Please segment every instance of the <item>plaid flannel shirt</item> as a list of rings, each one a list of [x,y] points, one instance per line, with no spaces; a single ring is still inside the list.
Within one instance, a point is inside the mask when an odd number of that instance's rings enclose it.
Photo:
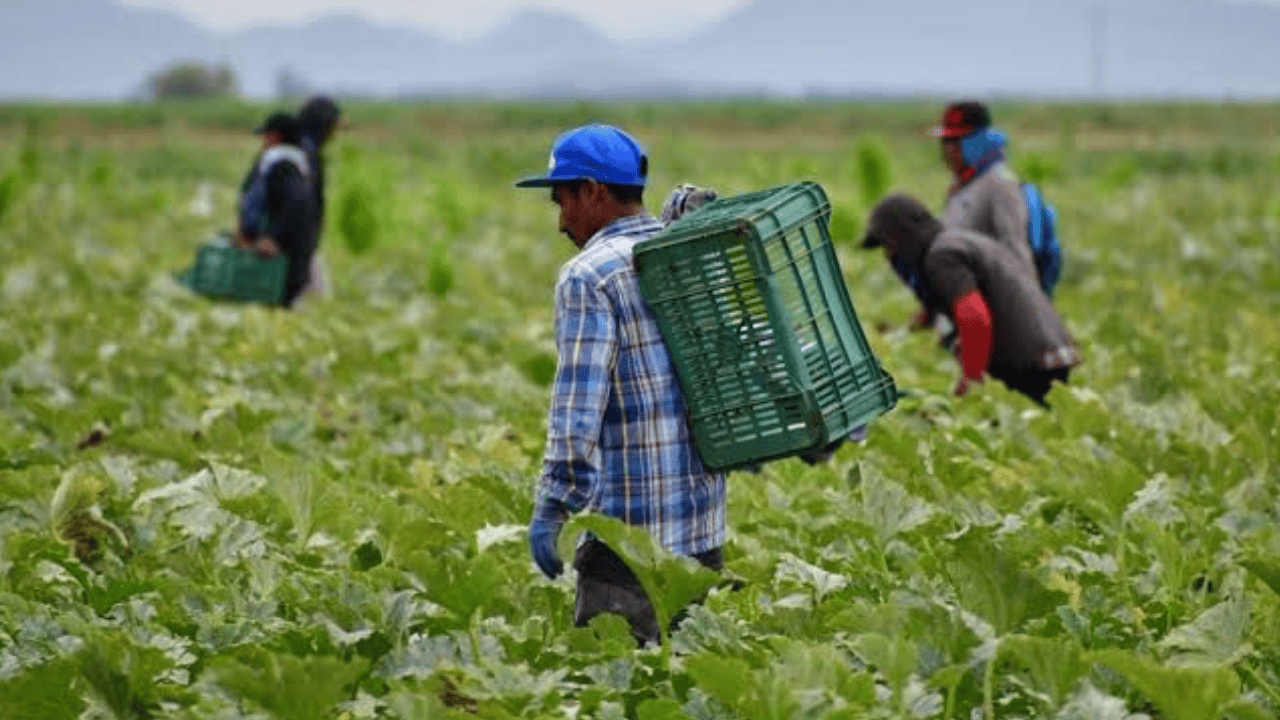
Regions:
[[[563,267],[556,287],[555,318],[559,358],[548,419],[548,438],[537,498],[562,502],[572,511],[590,509],[647,529],[662,545],[676,554],[691,555],[723,546],[725,530],[725,477],[706,468],[695,448],[677,375],[652,313],[642,299],[632,261],[632,246],[662,230],[662,224],[647,214],[617,219],[596,233],[577,256]]]

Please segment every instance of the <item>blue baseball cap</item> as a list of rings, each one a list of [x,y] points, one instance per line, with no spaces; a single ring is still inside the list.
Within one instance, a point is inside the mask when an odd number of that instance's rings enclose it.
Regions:
[[[567,131],[558,137],[552,146],[549,168],[545,175],[529,177],[516,182],[516,187],[548,187],[573,181],[590,180],[609,185],[644,186],[647,178],[648,162],[646,153],[637,141],[619,128],[598,124],[584,126]]]

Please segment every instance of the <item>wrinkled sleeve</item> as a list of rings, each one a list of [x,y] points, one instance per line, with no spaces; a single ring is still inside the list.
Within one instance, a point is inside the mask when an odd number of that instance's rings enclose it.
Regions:
[[[954,302],[953,312],[960,338],[960,360],[964,377],[968,379],[981,379],[989,367],[993,338],[992,322],[989,307],[979,291],[973,290]]]
[[[925,273],[932,287],[936,289],[939,300],[951,307],[960,299],[979,288],[977,278],[964,254],[958,250],[951,248],[932,250],[925,259]]]
[[[238,229],[241,235],[251,238],[255,237],[261,232],[266,200],[265,194],[266,190],[265,183],[260,181],[258,170],[258,157],[254,161],[241,184],[238,205]]]
[[[266,234],[272,237],[288,261],[283,303],[287,306],[291,305],[306,284],[317,241],[311,199],[311,189],[306,179],[288,163],[279,162],[268,172],[266,185],[268,214]]]
[[[920,302],[922,308],[930,318],[945,311],[933,296],[924,278],[899,257],[893,256],[890,260],[891,265],[902,282],[910,288]]]
[[[306,201],[309,195],[309,190],[306,181],[299,172],[286,162],[278,162],[268,172],[265,184],[267,216],[266,227],[266,234],[272,237],[287,251],[293,251],[298,240],[305,237],[305,226],[308,220]]]
[[[611,377],[617,354],[617,332],[612,305],[607,296],[589,280],[569,274],[558,284],[556,294],[556,342],[559,357],[548,418],[548,439],[538,494],[539,500],[558,500],[575,512],[589,504],[600,474],[600,443],[603,420],[611,390]]]
[[[1028,217],[1025,199],[1017,183],[1009,182],[996,185],[991,201],[992,221],[996,240],[1011,250],[1036,278],[1036,269],[1027,234]]]

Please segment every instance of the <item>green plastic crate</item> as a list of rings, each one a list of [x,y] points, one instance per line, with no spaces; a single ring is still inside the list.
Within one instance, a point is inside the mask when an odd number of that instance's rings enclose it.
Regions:
[[[249,249],[209,245],[203,245],[197,251],[195,265],[180,277],[181,281],[198,294],[216,298],[274,304],[279,304],[283,298],[288,261],[283,256],[267,259],[259,256]]]
[[[669,226],[663,232],[634,246],[634,259],[642,294],[655,314],[680,379],[698,449],[708,467],[725,470],[822,448],[895,406],[898,396],[894,381],[873,354],[852,305],[829,235],[830,203],[819,184],[804,182],[714,201]]]

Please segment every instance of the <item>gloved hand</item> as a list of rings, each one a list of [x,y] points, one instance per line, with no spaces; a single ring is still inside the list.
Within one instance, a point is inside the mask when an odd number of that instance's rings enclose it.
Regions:
[[[982,384],[985,379],[981,377],[975,378],[964,377],[963,373],[953,392],[956,397],[965,397],[974,385]]]
[[[549,578],[554,579],[563,572],[563,564],[557,548],[557,543],[560,532],[569,515],[567,508],[558,501],[545,500],[536,505],[529,527],[529,543],[532,557],[542,572]]]
[[[660,217],[664,225],[669,224],[692,212],[703,205],[717,199],[718,195],[716,189],[700,187],[691,184],[685,183],[675,187],[664,203]]]

